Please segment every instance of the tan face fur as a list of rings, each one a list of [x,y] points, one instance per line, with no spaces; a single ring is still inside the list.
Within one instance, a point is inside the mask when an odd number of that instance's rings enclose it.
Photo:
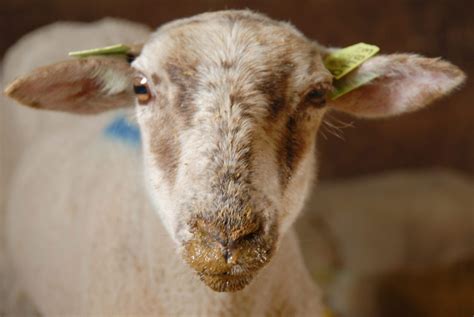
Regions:
[[[161,28],[144,48],[139,58],[132,64],[139,76],[146,77],[151,96],[149,101],[137,107],[137,113],[142,132],[150,195],[156,202],[161,216],[171,234],[182,249],[185,260],[198,272],[204,282],[214,290],[229,291],[242,289],[262,266],[269,261],[277,246],[278,239],[290,225],[301,208],[313,175],[315,136],[323,114],[324,93],[330,89],[332,77],[324,67],[316,45],[289,26],[249,12],[230,12],[226,14],[207,14],[173,23]]]

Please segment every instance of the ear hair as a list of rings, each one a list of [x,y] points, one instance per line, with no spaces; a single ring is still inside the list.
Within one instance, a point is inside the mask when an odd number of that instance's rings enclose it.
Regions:
[[[358,74],[369,73],[377,74],[379,76],[371,82],[352,91],[328,103],[335,109],[351,113],[357,116],[368,117],[381,117],[395,115],[416,110],[449,93],[464,82],[466,76],[459,68],[452,64],[439,58],[428,58],[412,54],[394,54],[390,55],[380,55],[370,59],[347,76],[354,76]]]
[[[16,80],[5,89],[5,94],[24,104],[34,108],[63,111],[85,114],[97,113],[103,111],[132,105],[134,101],[132,86],[132,69],[124,56],[97,56],[70,60],[35,69],[29,74]]]

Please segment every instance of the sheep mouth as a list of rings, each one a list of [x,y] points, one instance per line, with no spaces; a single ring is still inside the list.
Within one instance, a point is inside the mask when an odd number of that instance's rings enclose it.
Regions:
[[[231,273],[214,274],[210,274],[200,273],[199,275],[201,280],[209,287],[213,290],[219,292],[234,292],[239,291],[243,289],[253,280],[254,274],[249,273],[237,275],[229,274]]]

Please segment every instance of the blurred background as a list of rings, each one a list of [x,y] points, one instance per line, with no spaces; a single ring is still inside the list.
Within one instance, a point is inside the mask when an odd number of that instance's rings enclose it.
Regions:
[[[309,37],[327,46],[344,47],[361,41],[378,45],[383,53],[414,52],[431,57],[442,57],[457,65],[467,73],[469,79],[459,91],[437,102],[429,108],[416,113],[387,120],[368,121],[355,119],[341,114],[332,114],[332,123],[341,127],[338,138],[330,130],[319,138],[320,176],[324,183],[346,182],[347,186],[360,187],[363,183],[350,183],[353,179],[370,181],[373,176],[400,170],[416,172],[444,168],[471,182],[474,175],[474,85],[471,79],[474,74],[474,0],[392,1],[368,0],[355,1],[339,0],[246,1],[188,0],[161,1],[93,0],[68,1],[60,0],[2,0],[0,8],[0,56],[23,35],[39,27],[59,20],[92,21],[108,16],[124,18],[156,27],[170,20],[203,12],[226,9],[249,8],[266,14],[275,19],[289,21]],[[421,266],[413,270],[402,265],[370,282],[378,288],[374,297],[379,307],[373,316],[472,316],[474,312],[474,254],[466,256],[446,265]],[[473,200],[463,203],[464,221],[473,224],[474,205]],[[314,222],[330,231],[327,236],[335,234],[330,224],[324,224],[324,219],[319,218]],[[447,214],[457,212],[448,207],[443,211]],[[341,266],[340,260],[333,260],[332,265]],[[464,240],[474,238],[472,230]],[[369,316],[359,312],[348,316]],[[452,225],[449,232],[457,232],[451,222],[446,222]],[[396,184],[403,186],[403,176]],[[430,191],[424,197],[430,201]],[[390,202],[402,205],[401,201]],[[429,209],[424,215],[429,218]],[[446,191],[450,188],[445,181]]]

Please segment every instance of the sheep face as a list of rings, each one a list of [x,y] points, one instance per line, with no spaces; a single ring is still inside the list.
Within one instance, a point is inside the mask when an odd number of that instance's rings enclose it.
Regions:
[[[158,213],[185,260],[209,287],[217,291],[237,291],[246,286],[263,266],[268,263],[278,247],[278,243],[301,209],[316,169],[315,140],[324,112],[331,108],[366,117],[387,116],[415,110],[450,92],[464,80],[464,73],[448,62],[407,54],[380,55],[366,62],[347,77],[368,73],[379,75],[375,80],[335,100],[327,100],[326,96],[332,87],[332,77],[321,61],[326,49],[307,39],[291,26],[248,11],[221,11],[176,21],[159,28],[150,38],[132,65],[123,57],[98,56],[66,61],[37,69],[9,85],[5,92],[22,103],[35,108],[91,114],[134,104],[142,136],[147,188]]]
[[[270,260],[277,246],[278,239],[293,221],[301,208],[312,178],[315,163],[314,154],[315,136],[324,111],[325,95],[331,87],[332,76],[324,67],[317,46],[290,26],[249,13],[230,13],[205,15],[164,26],[143,49],[141,54],[133,64],[139,100],[136,110],[143,137],[143,144],[149,192],[165,225],[182,250],[186,262],[197,271],[203,281],[215,291],[234,291],[243,288],[260,268]]]

